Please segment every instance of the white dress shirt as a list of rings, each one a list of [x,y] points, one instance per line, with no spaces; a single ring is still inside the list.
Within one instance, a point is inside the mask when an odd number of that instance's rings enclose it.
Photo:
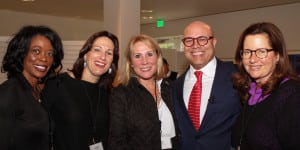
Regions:
[[[207,108],[208,100],[210,97],[210,95],[214,78],[216,69],[216,64],[217,62],[215,56],[208,64],[201,69],[199,70],[195,70],[190,64],[190,67],[186,74],[184,82],[183,93],[184,102],[187,109],[188,109],[188,105],[191,92],[195,83],[196,83],[197,79],[194,73],[196,71],[201,71],[203,72],[202,79],[202,93],[201,97],[200,114],[200,125],[203,119]]]
[[[173,118],[171,112],[167,106],[162,98],[159,104],[158,105],[158,111],[159,119],[161,122],[161,139],[162,149],[168,149],[172,148],[172,144],[171,139],[173,137],[175,137],[175,126]],[[161,84],[162,79],[161,81],[160,79],[157,83],[159,85]],[[159,87],[159,91],[161,91],[161,90],[160,86],[157,87]]]

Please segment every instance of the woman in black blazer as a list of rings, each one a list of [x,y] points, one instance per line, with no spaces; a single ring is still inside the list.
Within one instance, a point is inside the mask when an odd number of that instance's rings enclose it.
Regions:
[[[49,150],[49,120],[48,111],[41,106],[44,105],[44,99],[42,98],[40,93],[46,79],[52,74],[59,70],[62,66],[61,61],[63,57],[63,48],[61,40],[57,33],[48,27],[42,26],[24,26],[9,42],[6,53],[2,62],[2,66],[1,71],[7,73],[8,80],[7,80],[0,85],[0,150],[24,150]]]
[[[110,118],[109,149],[116,150],[144,150],[177,149],[177,134],[173,106],[171,99],[170,85],[167,81],[161,80],[164,76],[162,57],[161,51],[154,39],[146,35],[137,35],[132,37],[126,50],[124,59],[120,65],[117,76],[114,83],[115,88],[112,92],[110,102]]]

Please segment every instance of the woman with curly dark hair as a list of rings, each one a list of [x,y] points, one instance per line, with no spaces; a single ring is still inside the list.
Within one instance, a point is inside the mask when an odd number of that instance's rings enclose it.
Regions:
[[[119,54],[119,45],[117,37],[111,33],[106,31],[103,31],[92,34],[83,46],[79,53],[79,55],[73,66],[69,71],[62,74],[53,80],[48,81],[43,93],[47,100],[51,116],[55,125],[54,134],[54,148],[57,150],[87,150],[91,147],[102,147],[106,150],[109,122],[108,100],[112,82],[115,76],[118,64]]]
[[[49,118],[47,110],[42,107],[43,103],[43,97],[41,97],[41,90],[45,80],[52,74],[56,74],[62,67],[61,61],[63,58],[63,48],[61,40],[57,33],[51,29],[45,26],[24,26],[9,42],[6,53],[3,59],[1,71],[7,74],[8,79],[0,85],[0,150],[6,150],[10,149],[19,150],[23,149],[38,150],[49,150]]]
[[[241,35],[238,44],[235,55],[235,61],[240,71],[234,75],[234,84],[240,94],[242,102],[244,106],[243,111],[233,129],[233,143],[234,147],[240,147],[241,150],[263,150],[267,149],[278,150],[294,150],[299,149],[300,145],[299,141],[300,137],[300,84],[299,79],[290,65],[283,35],[279,28],[271,23],[263,22],[250,25]]]

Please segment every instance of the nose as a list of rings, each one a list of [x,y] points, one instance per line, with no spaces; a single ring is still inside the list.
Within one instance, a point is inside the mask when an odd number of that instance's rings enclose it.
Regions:
[[[39,58],[38,56],[39,60],[43,61],[47,61],[47,57],[48,57],[46,52],[42,52],[41,54],[40,52]]]
[[[107,59],[106,58],[107,53],[105,51],[100,53],[100,58],[103,60]]]
[[[250,59],[249,57],[250,62],[255,62],[257,59],[257,55],[256,57],[255,51],[251,51]]]
[[[193,43],[192,47],[195,48],[197,48],[201,46],[198,41],[198,39],[193,39]]]
[[[147,57],[142,57],[142,64],[147,64],[148,60]]]

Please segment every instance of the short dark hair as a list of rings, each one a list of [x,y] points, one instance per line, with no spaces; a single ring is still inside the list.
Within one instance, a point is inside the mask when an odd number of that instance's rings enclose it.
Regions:
[[[167,58],[163,58],[163,63],[167,65],[169,65],[166,59]]]
[[[98,82],[100,86],[109,87],[111,87],[112,82],[116,74],[117,68],[118,68],[119,52],[119,45],[118,38],[113,34],[107,31],[99,31],[101,32],[97,32],[90,36],[81,49],[78,57],[73,65],[73,68],[70,70],[74,75],[76,79],[81,79],[84,67],[84,55],[89,52],[92,48],[93,44],[97,38],[102,37],[106,37],[110,39],[113,43],[114,47],[113,54],[113,59],[112,63],[110,67],[111,68],[111,72],[109,73],[107,72],[101,76],[100,80]]]
[[[52,47],[54,48],[54,52],[53,63],[51,67],[46,75],[42,80],[43,80],[47,79],[50,75],[54,73],[55,74],[62,69],[62,64],[61,62],[64,56],[63,47],[61,39],[57,33],[53,30],[50,28],[46,26],[36,26],[28,25],[30,26],[25,26],[20,29],[9,42],[6,52],[3,59],[1,70],[3,73],[7,72],[7,77],[9,78],[16,75],[17,74],[22,73],[23,69],[23,61],[29,50],[32,39],[38,35],[40,35],[47,38],[51,43]]]

